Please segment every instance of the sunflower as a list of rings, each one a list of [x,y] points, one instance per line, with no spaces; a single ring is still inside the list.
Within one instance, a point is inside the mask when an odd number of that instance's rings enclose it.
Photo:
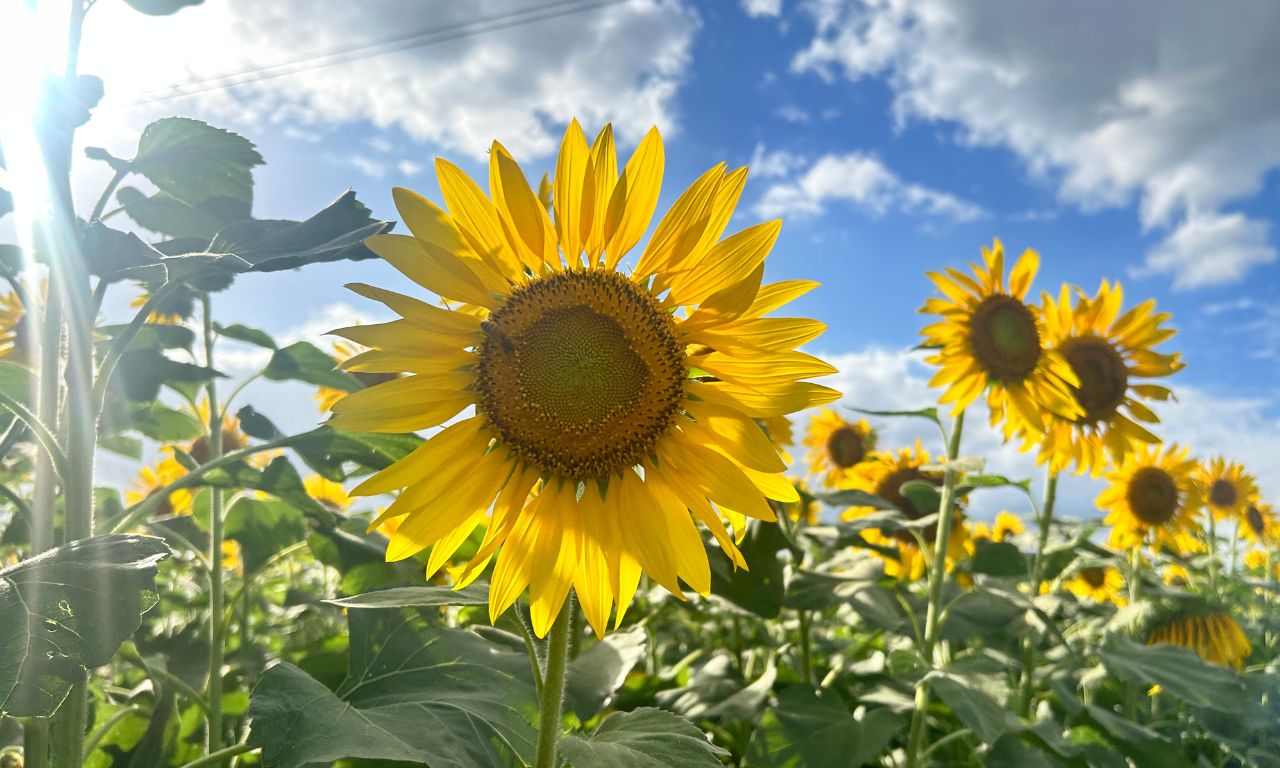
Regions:
[[[1025,527],[1021,519],[1016,515],[1007,511],[1001,511],[997,515],[992,526],[992,539],[997,542],[1004,542],[1015,536],[1025,533]]]
[[[149,313],[145,321],[152,324],[169,325],[180,325],[194,314],[196,294],[189,288],[182,287],[173,291],[155,307]],[[130,302],[131,308],[140,309],[146,305],[152,298],[152,287],[143,283],[139,285],[143,291]]]
[[[352,503],[351,497],[342,485],[319,475],[310,475],[304,479],[305,489],[312,498],[329,508],[338,511],[346,510]]]
[[[1189,587],[1192,580],[1191,572],[1184,566],[1176,563],[1171,563],[1165,566],[1163,574],[1163,580],[1166,585],[1170,586]]]
[[[1070,390],[1080,382],[1063,355],[1046,344],[1045,324],[1038,308],[1024,301],[1039,265],[1039,255],[1026,249],[1011,269],[1007,290],[1004,281],[1003,247],[997,239],[990,250],[983,248],[984,265],[970,264],[976,279],[949,267],[944,274],[930,272],[929,277],[945,296],[928,300],[920,312],[942,316],[942,320],[922,329],[925,344],[938,352],[925,360],[941,367],[929,383],[934,387],[947,387],[939,402],[952,404],[954,412],[962,411],[986,391],[992,427],[1003,424],[1006,439],[1018,433],[1041,434],[1048,414],[1071,420],[1084,414]]]
[[[1239,529],[1245,540],[1257,547],[1265,549],[1275,546],[1280,535],[1280,531],[1277,527],[1277,522],[1271,505],[1258,502],[1247,506],[1240,518]]]
[[[1073,576],[1064,583],[1065,587],[1078,597],[1087,598],[1099,603],[1112,603],[1118,606],[1123,606],[1127,603],[1123,591],[1125,583],[1124,578],[1119,569],[1107,566],[1092,566],[1078,569]]]
[[[816,525],[820,522],[821,506],[817,499],[813,496],[805,480],[801,478],[792,478],[791,480],[799,496],[799,501],[784,505],[788,518],[795,522],[803,521],[806,525]]]
[[[777,451],[756,422],[833,401],[839,393],[801,379],[833,373],[833,367],[796,349],[825,330],[817,320],[763,317],[817,284],[797,281],[761,286],[763,261],[779,233],[780,221],[767,222],[721,239],[746,180],[746,170],[717,165],[695,181],[659,222],[630,275],[616,269],[646,231],[658,199],[663,162],[662,138],[651,129],[619,176],[609,125],[589,147],[576,120],[566,130],[552,182],[554,217],[549,217],[509,153],[496,141],[490,151],[490,197],[452,163],[436,161],[447,212],[407,189],[395,189],[393,200],[412,235],[378,235],[365,241],[371,249],[424,288],[455,304],[447,309],[369,285],[351,284],[353,291],[386,304],[403,319],[343,329],[335,333],[370,348],[343,366],[408,372],[406,377],[349,394],[333,405],[332,425],[360,431],[401,432],[439,426],[472,405],[476,409],[352,491],[359,496],[404,489],[378,519],[404,517],[388,544],[387,559],[394,562],[431,547],[428,576],[443,566],[474,529],[488,521],[482,546],[461,571],[458,584],[470,583],[494,559],[489,595],[490,616],[500,616],[528,587],[534,632],[546,635],[572,587],[591,626],[602,636],[615,604],[617,627],[632,599],[642,571],[680,598],[682,581],[700,594],[710,590],[710,570],[695,519],[707,526],[736,566],[746,565],[721,518],[776,520],[767,500],[798,501]]]
[[[1256,503],[1258,496],[1258,489],[1255,478],[1244,470],[1241,464],[1234,462],[1228,462],[1222,455],[1202,464],[1198,470],[1198,476],[1205,489],[1205,501],[1207,509],[1214,519],[1222,521],[1229,520],[1239,523],[1247,523],[1245,516],[1248,509]]]
[[[938,488],[942,485],[943,473],[922,468],[932,463],[930,454],[917,442],[913,448],[900,449],[897,453],[877,452],[849,470],[844,483],[845,487],[870,493],[890,503],[908,519],[915,520],[927,516],[902,491],[902,485],[914,481],[926,482]],[[928,555],[920,551],[916,537],[910,530],[899,530],[887,535],[878,530],[862,531],[863,539],[876,547],[896,549],[896,557],[886,557],[886,575],[911,580],[919,578],[924,572]],[[958,504],[948,540],[948,563],[963,558],[968,550],[968,528],[964,523]],[[872,507],[851,507],[841,514],[843,520],[852,520],[874,512]],[[935,523],[919,531],[927,543],[933,543],[938,529]],[[873,549],[877,554],[886,555],[878,549]]]
[[[353,343],[335,342],[330,346],[334,356],[342,366],[351,373],[366,387],[394,380],[400,377],[399,372],[381,371],[369,371],[369,367],[378,367],[376,362],[350,361],[366,348]],[[323,386],[319,386],[314,394],[321,412],[331,411],[335,403],[347,395],[349,391]]]
[[[1108,459],[1120,463],[1136,443],[1159,443],[1159,439],[1140,423],[1154,424],[1160,421],[1144,401],[1168,401],[1172,392],[1164,386],[1136,380],[1169,376],[1185,367],[1178,354],[1158,353],[1152,348],[1176,334],[1174,330],[1163,326],[1171,315],[1155,312],[1155,301],[1146,301],[1120,315],[1123,296],[1122,287],[1103,280],[1095,297],[1078,296],[1073,310],[1068,287],[1064,285],[1057,301],[1047,294],[1043,296],[1045,325],[1050,346],[1066,359],[1079,382],[1070,388],[1083,413],[1070,418],[1049,411],[1045,432],[1025,432],[1025,451],[1038,444],[1038,463],[1047,463],[1055,474],[1074,465],[1078,474],[1100,475]]]
[[[26,321],[26,309],[18,294],[12,291],[5,294],[0,294],[0,358],[14,362],[25,362],[29,352],[25,337]]]
[[[1104,522],[1112,527],[1111,546],[1124,549],[1148,543],[1158,548],[1164,546],[1179,551],[1185,551],[1197,528],[1197,518],[1203,503],[1203,486],[1196,476],[1196,460],[1188,458],[1189,450],[1173,444],[1162,450],[1159,446],[1141,445],[1118,466],[1112,465],[1106,476],[1109,485],[1097,496],[1096,505],[1108,512]]]
[[[847,470],[868,459],[876,448],[877,436],[865,419],[854,422],[848,421],[830,409],[823,408],[811,418],[803,443],[809,447],[809,462],[811,474],[823,475],[823,483],[828,487],[838,487]]]
[[[187,470],[170,454],[162,457],[153,465],[143,466],[132,484],[124,492],[125,502],[130,505],[139,503],[186,474]],[[192,489],[179,489],[169,494],[167,498],[162,500],[156,510],[157,516],[184,515],[192,513]]]
[[[1146,641],[1148,645],[1167,643],[1189,649],[1207,662],[1240,669],[1244,661],[1252,652],[1252,647],[1243,630],[1233,617],[1223,610],[1209,608],[1205,610],[1188,610],[1173,615],[1157,623],[1147,634]]]

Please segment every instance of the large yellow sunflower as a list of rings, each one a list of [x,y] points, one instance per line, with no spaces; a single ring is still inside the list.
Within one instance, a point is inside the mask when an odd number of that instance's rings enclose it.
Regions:
[[[822,476],[824,485],[837,488],[848,470],[859,463],[868,460],[876,447],[877,435],[864,418],[852,423],[830,409],[822,408],[812,417],[807,428],[804,444],[809,447],[808,457],[811,474]]]
[[[944,473],[922,469],[931,463],[930,453],[917,442],[913,448],[903,448],[896,453],[876,452],[847,472],[844,482],[845,487],[873,494],[889,502],[908,519],[916,520],[926,516],[902,492],[902,485],[912,481],[922,481],[941,487]],[[921,552],[914,534],[906,529],[887,534],[875,529],[862,533],[864,540],[878,547],[896,549],[896,557],[872,550],[884,558],[886,575],[912,581],[923,576],[929,553]],[[948,565],[963,558],[967,553],[968,528],[962,524],[962,514],[958,504],[948,540]],[[876,511],[872,507],[851,507],[842,513],[841,518],[849,521]],[[927,543],[932,543],[938,534],[935,524],[926,527],[920,532]]]
[[[632,599],[642,571],[679,597],[681,580],[700,594],[710,591],[710,570],[695,520],[707,526],[736,565],[746,565],[721,519],[776,519],[766,499],[793,503],[798,497],[775,447],[756,421],[833,401],[839,393],[801,379],[832,373],[832,366],[794,349],[825,329],[817,320],[763,316],[816,285],[798,281],[761,286],[763,263],[779,232],[780,221],[765,222],[722,239],[747,175],[719,164],[697,179],[658,223],[630,275],[616,270],[648,228],[658,198],[663,166],[663,145],[656,129],[649,131],[619,175],[610,126],[589,146],[576,120],[565,133],[552,184],[554,218],[549,217],[509,153],[495,141],[490,151],[489,195],[447,160],[436,161],[446,211],[407,189],[394,189],[394,201],[412,235],[378,235],[366,241],[370,248],[422,287],[456,304],[450,310],[369,285],[351,284],[356,293],[384,302],[403,319],[339,330],[337,334],[371,349],[346,362],[406,372],[406,377],[349,394],[333,405],[333,425],[356,430],[399,432],[434,427],[474,405],[475,413],[441,430],[415,451],[352,490],[360,496],[404,489],[378,519],[404,517],[388,544],[387,559],[399,561],[431,546],[427,571],[439,570],[477,526],[487,522],[483,544],[459,576],[465,585],[494,560],[489,598],[491,616],[502,614],[528,587],[534,631],[546,634],[573,587],[589,623],[601,635],[616,604],[616,627]]]
[[[1160,421],[1143,400],[1167,401],[1172,393],[1164,386],[1135,380],[1168,376],[1185,367],[1178,354],[1158,353],[1152,348],[1176,334],[1173,329],[1162,326],[1171,315],[1155,312],[1155,301],[1146,301],[1120,315],[1123,297],[1122,286],[1103,281],[1095,297],[1078,296],[1073,310],[1068,286],[1063,286],[1058,299],[1044,295],[1044,315],[1049,345],[1064,357],[1079,380],[1070,389],[1083,412],[1072,418],[1049,412],[1045,432],[1026,432],[1024,450],[1039,443],[1038,461],[1058,473],[1074,465],[1078,474],[1100,475],[1108,458],[1120,463],[1136,443],[1159,443],[1159,439],[1140,423],[1154,424]]]
[[[1217,520],[1232,521],[1238,524],[1246,522],[1244,518],[1247,509],[1257,501],[1259,493],[1255,478],[1251,474],[1247,473],[1242,465],[1236,462],[1228,462],[1223,456],[1217,456],[1202,464],[1198,470],[1198,476],[1205,490],[1205,502],[1207,510]]]
[[[976,279],[950,267],[944,274],[930,272],[929,276],[945,297],[928,299],[920,312],[940,315],[942,320],[922,329],[926,345],[938,351],[925,360],[940,367],[929,386],[946,388],[939,402],[953,405],[953,413],[964,410],[986,391],[992,427],[1002,424],[1006,439],[1020,432],[1040,434],[1050,413],[1071,420],[1083,413],[1069,389],[1080,382],[1063,355],[1048,346],[1040,309],[1024,301],[1039,266],[1039,255],[1026,249],[1011,269],[1007,289],[1005,284],[1003,247],[997,239],[991,249],[983,248],[984,264],[970,264]]]
[[[1149,630],[1146,639],[1148,645],[1163,643],[1173,644],[1191,650],[1207,662],[1239,669],[1252,651],[1252,647],[1242,628],[1230,614],[1222,610],[1210,608],[1206,610],[1190,610],[1175,614],[1159,622]]]
[[[1188,457],[1189,450],[1173,444],[1162,450],[1159,446],[1141,445],[1118,466],[1113,465],[1105,475],[1109,485],[1097,496],[1096,505],[1108,512],[1104,522],[1112,527],[1110,541],[1113,547],[1126,549],[1146,543],[1158,548],[1163,547],[1185,552],[1198,526],[1197,517],[1203,505],[1204,488],[1196,475],[1196,461]]]

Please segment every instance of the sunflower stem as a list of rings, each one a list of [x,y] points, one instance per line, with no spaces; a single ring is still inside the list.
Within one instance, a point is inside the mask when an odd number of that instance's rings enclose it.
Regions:
[[[224,539],[223,498],[221,488],[213,487],[210,491],[210,547],[209,551],[210,601],[210,642],[208,692],[208,752],[212,755],[218,753],[223,747],[222,674],[225,634],[223,625],[224,597],[222,550]],[[222,413],[218,405],[216,385],[211,378],[206,387],[209,410],[208,461],[216,461],[222,454]],[[209,294],[201,294],[205,363],[212,369],[214,361],[214,333]]]
[[[1208,564],[1209,570],[1210,590],[1210,594],[1216,595],[1218,591],[1218,574],[1216,525],[1215,516],[1212,510],[1208,511],[1208,523],[1207,532],[1208,538],[1209,560]]]
[[[1045,556],[1052,523],[1057,491],[1058,473],[1048,466],[1046,473],[1043,500],[1039,510],[1037,547],[1031,571],[1031,596],[1038,594],[1043,577],[1045,564]],[[1036,661],[1034,640],[1028,635],[1023,638],[1022,645],[1023,672],[1021,681],[1020,714],[1023,718],[1031,716],[1034,694],[1034,676]]]
[[[571,593],[551,630],[548,643],[539,710],[539,734],[534,768],[554,768],[556,764],[556,747],[560,729],[568,659],[570,627],[573,623],[573,615],[576,611],[576,601]]]
[[[811,641],[811,615],[809,611],[798,610],[799,657],[802,677],[808,684],[813,685],[813,671]]]
[[[1230,550],[1229,568],[1228,572],[1229,576],[1234,577],[1236,573],[1238,555],[1239,535],[1240,526],[1237,520],[1233,526]]]
[[[955,504],[957,477],[954,463],[959,454],[965,412],[961,411],[955,417],[947,444],[947,460],[940,492],[939,515],[933,548],[932,566],[928,569],[929,593],[923,645],[921,654],[926,664],[932,667],[936,664],[935,653],[941,626],[942,592],[946,577],[945,566]],[[927,733],[927,712],[930,697],[927,674],[916,685],[915,705],[906,747],[907,768],[917,768],[925,755],[925,744]]]
[[[1141,546],[1134,546],[1130,548],[1129,559],[1129,568],[1128,589],[1130,606],[1135,606],[1140,596],[1140,587],[1141,579],[1140,570],[1142,562],[1141,551]],[[1138,696],[1139,690],[1136,684],[1128,683],[1125,688],[1126,702],[1126,711],[1129,719],[1136,722],[1138,706]],[[1130,631],[1133,640],[1137,640],[1137,627],[1133,626]]]

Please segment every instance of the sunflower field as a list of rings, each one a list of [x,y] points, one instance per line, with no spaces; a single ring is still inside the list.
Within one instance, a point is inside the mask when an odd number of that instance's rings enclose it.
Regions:
[[[918,278],[919,341],[936,399],[907,412],[835,405],[842,393],[820,382],[837,368],[804,349],[826,326],[787,310],[817,282],[765,280],[767,258],[783,225],[737,210],[748,170],[715,163],[663,206],[664,140],[655,127],[629,153],[617,151],[612,128],[569,122],[552,168],[524,168],[496,137],[484,180],[438,158],[439,201],[395,188],[396,221],[379,221],[351,190],[302,221],[253,209],[253,169],[264,161],[250,139],[191,118],[165,117],[145,127],[130,158],[91,147],[73,159],[73,141],[105,87],[74,64],[86,3],[72,4],[68,65],[30,93],[39,119],[3,133],[1,210],[18,237],[0,249],[0,679],[0,768],[393,768],[818,768],[959,766],[1280,767],[1280,525],[1246,466],[1163,440],[1155,408],[1177,395],[1175,318],[1103,274],[1095,286],[1037,285],[1038,253],[976,243],[969,271],[939,267]],[[220,294],[247,274],[303,269],[327,261],[347,264],[352,295],[398,316],[287,344],[217,310]],[[270,400],[246,403],[245,386],[268,380],[313,389],[318,426],[298,433],[276,427]],[[985,422],[1041,468],[1034,479],[990,474],[964,438]],[[111,179],[95,200],[73,200],[72,161],[105,166]],[[1059,477],[1102,478],[1094,509],[1058,505]],[[264,366],[243,378],[218,370],[226,345],[260,350]],[[417,286],[408,294],[358,280],[380,258]],[[929,439],[892,445],[881,434],[900,419],[922,426]],[[123,487],[94,478],[104,460],[130,462],[135,479]],[[968,513],[987,494],[1018,500],[987,522]],[[172,13],[184,0],[126,0],[141,13]],[[127,316],[106,317],[111,295],[133,301]],[[35,165],[42,204],[21,183]]]

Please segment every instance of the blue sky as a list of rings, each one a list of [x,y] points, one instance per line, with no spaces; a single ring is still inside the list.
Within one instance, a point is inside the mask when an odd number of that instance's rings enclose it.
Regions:
[[[831,326],[813,347],[843,364],[837,383],[868,408],[925,404],[927,371],[909,351],[922,321],[915,310],[931,292],[923,271],[968,262],[996,236],[1015,254],[1030,246],[1043,255],[1036,289],[1055,291],[1063,280],[1094,290],[1102,277],[1123,280],[1129,304],[1153,296],[1181,331],[1172,344],[1189,364],[1173,381],[1183,400],[1168,411],[1169,436],[1245,459],[1262,475],[1280,476],[1280,310],[1280,233],[1280,84],[1256,76],[1280,66],[1280,9],[1266,2],[1246,3],[1228,20],[1192,2],[1135,2],[1119,12],[1104,2],[1008,4],[832,0],[640,0],[569,10],[552,20],[479,31],[467,38],[140,106],[135,95],[429,28],[500,17],[546,4],[531,0],[460,3],[211,0],[168,19],[142,19],[103,0],[87,28],[85,69],[106,76],[109,98],[84,139],[127,153],[138,128],[164,113],[188,115],[239,131],[256,141],[269,164],[257,171],[257,216],[304,217],[351,185],[379,216],[395,218],[389,189],[404,184],[438,200],[430,162],[442,154],[483,180],[486,141],[500,138],[535,178],[550,167],[565,122],[577,114],[589,133],[611,118],[627,151],[651,123],[666,135],[665,204],[712,163],[753,166],[735,225],[781,215],[787,223],[767,267],[769,279],[808,278],[824,284],[793,307]],[[321,265],[296,274],[246,278],[217,300],[219,315],[297,337],[372,309],[340,287],[349,280],[404,285],[380,263]],[[104,40],[156,39],[162,31],[172,66],[112,55]],[[283,388],[252,389],[297,424],[317,417]],[[988,437],[974,436],[973,451],[990,452],[997,467],[1030,473],[1026,461]],[[908,440],[911,430],[893,426],[888,437]],[[1280,483],[1263,477],[1263,487],[1280,494]],[[1079,485],[1081,504],[1094,486]],[[120,312],[128,296],[107,305]]]

